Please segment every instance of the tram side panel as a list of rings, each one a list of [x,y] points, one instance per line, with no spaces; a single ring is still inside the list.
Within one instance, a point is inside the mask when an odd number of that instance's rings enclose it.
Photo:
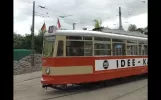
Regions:
[[[147,73],[147,67],[148,61],[147,56],[124,56],[120,57],[114,56],[112,57],[77,57],[57,58],[44,58],[43,60],[43,64],[42,73],[43,73],[41,82],[44,84],[76,84],[88,82],[92,82],[99,81],[103,80],[116,78],[123,77],[127,76],[140,74]],[[46,73],[46,69],[48,68],[50,69],[50,73],[48,74]]]

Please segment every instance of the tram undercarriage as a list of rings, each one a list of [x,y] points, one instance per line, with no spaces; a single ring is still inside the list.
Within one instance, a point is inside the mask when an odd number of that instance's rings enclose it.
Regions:
[[[87,88],[99,86],[100,87],[106,87],[107,85],[107,80],[105,80],[103,81],[93,82],[87,83],[73,84],[66,84],[58,85],[54,85],[50,84],[42,85],[42,88],[46,88],[47,90],[48,87],[59,90],[66,90],[70,87],[73,87],[77,85],[78,86],[89,87]]]
[[[42,85],[42,88],[46,88],[47,90],[48,87],[59,90],[63,90],[67,89],[68,85],[67,84],[61,85],[56,85],[48,84],[46,85]]]

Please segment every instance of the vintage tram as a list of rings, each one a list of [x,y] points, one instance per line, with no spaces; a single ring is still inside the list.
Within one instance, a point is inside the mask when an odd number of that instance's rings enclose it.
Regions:
[[[147,58],[148,51],[147,36],[138,33],[138,35],[128,32],[117,31],[111,32],[103,32],[83,30],[56,30],[55,32],[49,33],[44,34],[43,50],[42,65],[42,75],[41,82],[43,88],[48,87],[57,88],[55,89],[65,88],[69,84],[81,84],[99,82],[103,82],[110,79],[118,78],[135,75],[143,74],[148,73],[148,56]]]

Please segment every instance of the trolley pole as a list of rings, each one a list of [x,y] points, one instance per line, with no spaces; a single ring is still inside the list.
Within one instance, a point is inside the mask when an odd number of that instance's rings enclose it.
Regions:
[[[31,29],[32,33],[31,31],[32,37],[32,52],[31,61],[31,65],[34,66],[34,47],[35,49],[34,42],[34,26],[35,22],[34,24],[35,18],[35,1],[33,1],[33,13],[32,18],[33,16],[32,21],[32,31]]]

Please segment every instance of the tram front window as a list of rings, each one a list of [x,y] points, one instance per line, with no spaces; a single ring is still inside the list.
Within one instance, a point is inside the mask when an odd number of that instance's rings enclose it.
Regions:
[[[52,57],[53,55],[54,47],[54,43],[56,42],[52,41],[46,41],[44,42],[43,53],[43,57]]]

